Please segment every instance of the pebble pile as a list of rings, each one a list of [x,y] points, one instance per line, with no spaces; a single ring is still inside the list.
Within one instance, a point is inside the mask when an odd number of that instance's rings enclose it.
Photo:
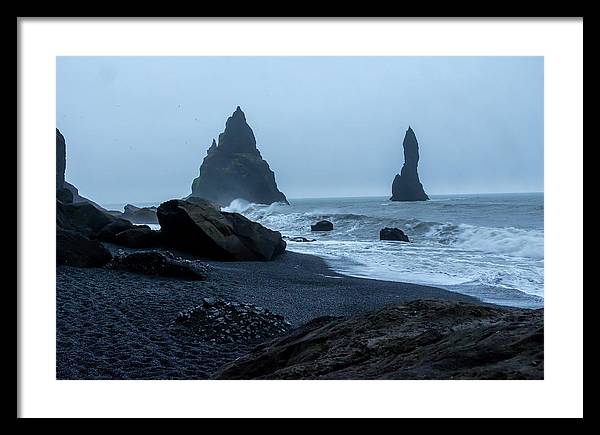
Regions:
[[[197,338],[215,343],[248,342],[260,341],[284,334],[290,330],[291,325],[280,315],[273,313],[267,309],[250,304],[226,301],[221,298],[204,298],[202,304],[178,313],[174,324],[184,327],[194,334]]]

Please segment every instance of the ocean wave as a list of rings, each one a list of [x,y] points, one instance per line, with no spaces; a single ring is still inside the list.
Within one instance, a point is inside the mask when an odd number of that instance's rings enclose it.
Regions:
[[[515,299],[520,304],[534,303],[538,305],[543,302],[543,261],[534,261],[525,258],[508,261],[502,255],[469,253],[460,249],[440,246],[420,246],[416,244],[399,244],[392,242],[375,243],[364,241],[344,241],[322,239],[312,243],[290,242],[287,250],[316,255],[324,258],[331,268],[339,273],[351,276],[437,286],[450,290],[482,297],[485,301],[508,303],[506,299]]]
[[[480,227],[464,224],[442,224],[431,227],[429,235],[437,238],[440,243],[449,245],[467,250],[479,251],[538,259],[544,259],[544,239],[542,230],[528,230],[511,227],[503,228]]]
[[[278,207],[287,206],[287,204],[278,202],[273,203],[269,205],[263,204],[258,204],[250,202],[242,198],[237,198],[232,201],[228,206],[221,208],[221,211],[238,213],[242,214],[251,212],[261,211],[267,213],[274,210]]]
[[[324,208],[318,208],[302,211],[295,211],[286,204],[276,203],[269,205],[251,203],[242,199],[236,199],[221,210],[240,213],[252,220],[257,221],[271,229],[279,231],[286,235],[293,236],[304,235],[310,232],[310,225],[321,219],[329,220],[334,223],[335,232],[319,234],[321,237],[373,241],[378,239],[380,229],[388,226],[397,227],[405,231],[413,243],[426,246],[439,245],[470,251],[483,252],[536,259],[544,259],[544,239],[543,230],[535,229],[525,229],[512,227],[500,228],[419,220],[368,215]]]

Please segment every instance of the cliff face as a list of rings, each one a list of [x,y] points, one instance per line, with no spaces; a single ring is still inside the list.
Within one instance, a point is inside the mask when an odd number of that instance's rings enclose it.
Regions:
[[[201,166],[199,177],[193,180],[191,197],[200,197],[222,205],[229,205],[233,199],[242,198],[250,202],[265,204],[270,204],[276,202],[288,203],[284,194],[278,190],[274,174],[267,162],[263,160],[257,147],[253,131],[247,123],[244,114],[238,105],[235,112],[228,118],[224,132],[219,135],[218,142],[213,141]]]
[[[403,142],[404,154],[404,164],[400,173],[395,176],[392,186],[392,201],[423,201],[429,199],[423,188],[418,175],[417,169],[419,158],[418,143],[413,130],[410,126],[407,131]]]
[[[103,207],[85,197],[81,196],[76,187],[65,180],[66,162],[66,140],[57,127],[56,132],[56,194],[58,200],[64,203],[90,203],[99,210],[106,211]]]
[[[56,190],[60,190],[64,188],[65,177],[66,163],[66,149],[65,140],[63,136],[57,128],[56,130]]]

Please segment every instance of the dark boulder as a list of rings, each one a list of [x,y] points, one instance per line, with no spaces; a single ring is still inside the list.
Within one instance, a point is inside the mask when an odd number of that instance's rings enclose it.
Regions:
[[[103,245],[97,241],[89,239],[75,232],[61,229],[57,229],[57,237],[56,258],[57,264],[79,267],[101,267],[107,264],[111,260],[112,256],[108,250]]]
[[[224,132],[219,135],[218,144],[214,139],[202,163],[199,176],[193,181],[191,197],[200,197],[217,203],[223,206],[229,205],[233,200],[241,198],[253,203],[270,204],[276,202],[288,203],[284,194],[278,189],[273,172],[256,147],[256,140],[252,130],[247,123],[244,114],[238,105],[232,116],[228,118]]]
[[[284,336],[259,345],[250,353],[221,368],[214,378],[219,379],[404,379],[544,379],[544,310],[534,310],[484,306],[471,303],[436,300],[418,300],[348,317],[324,317],[313,320]]]
[[[392,201],[424,201],[429,199],[423,188],[418,175],[417,169],[419,157],[418,143],[414,132],[409,125],[403,142],[404,154],[404,163],[400,173],[395,176],[392,186]]]
[[[121,218],[116,218],[115,220],[109,223],[103,227],[100,231],[95,234],[95,238],[102,241],[112,243],[117,243],[117,235],[122,232],[135,228],[135,225],[129,221]]]
[[[176,257],[169,253],[164,254],[156,251],[144,251],[142,252],[136,252],[124,255],[119,255],[114,258],[110,264],[111,268],[133,272],[148,275],[178,278],[189,280],[206,280],[208,269],[207,265],[200,264],[196,261],[187,260]]]
[[[88,238],[135,248],[141,248],[158,247],[162,245],[162,239],[159,231],[151,230],[147,225],[135,225],[127,220],[115,217],[98,209],[88,202],[65,204],[57,201],[57,228],[76,232]]]
[[[279,232],[273,231],[256,222],[250,220],[240,214],[236,213],[222,212],[235,234],[253,254],[253,256],[259,259],[269,260],[281,254],[285,251],[286,243]]]
[[[133,248],[142,248],[159,247],[162,243],[161,232],[150,229],[147,225],[136,225],[132,227],[116,234],[114,243],[120,245]]]
[[[67,204],[57,201],[56,206],[56,218],[57,228],[65,229],[79,233],[86,237],[94,237],[104,227],[115,220],[116,218],[98,209],[91,204],[86,202]]]
[[[322,220],[312,225],[311,226],[311,231],[332,231],[333,229],[333,224],[329,221],[326,220]]]
[[[259,260],[270,260],[285,251],[285,244],[279,232],[273,231],[236,213],[219,212],[210,202],[197,200],[193,202],[181,200],[171,200],[161,204],[158,208],[157,213],[164,242],[178,249],[208,258],[232,261]]]
[[[405,242],[409,242],[408,236],[401,230],[397,228],[391,228],[387,227],[380,230],[380,240],[401,241]]]

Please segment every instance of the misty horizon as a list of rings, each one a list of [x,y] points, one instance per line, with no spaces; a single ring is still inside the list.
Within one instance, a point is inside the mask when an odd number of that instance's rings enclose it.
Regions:
[[[192,183],[212,141],[224,130],[226,120],[239,104],[253,130],[259,151],[275,174],[278,187],[289,199],[390,197],[392,181],[404,163],[402,143],[406,129],[411,125],[419,143],[419,176],[428,195],[543,192],[543,57],[244,57],[58,57],[57,62],[57,126],[66,139],[67,157],[66,180],[77,186],[83,195],[103,204],[160,202],[189,195]]]
[[[452,196],[467,196],[520,195],[544,194],[544,191],[521,191],[519,192],[460,192],[434,193],[430,195],[434,201],[437,197]],[[290,202],[308,200],[323,200],[334,199],[338,200],[349,199],[389,199],[390,195],[369,195],[365,196],[317,196],[291,197],[287,198]],[[172,198],[167,198],[163,199],[138,201],[127,201],[117,202],[113,201],[105,202],[100,202],[100,206],[120,206],[128,204],[134,205],[140,207],[146,207],[155,204],[159,204]]]

